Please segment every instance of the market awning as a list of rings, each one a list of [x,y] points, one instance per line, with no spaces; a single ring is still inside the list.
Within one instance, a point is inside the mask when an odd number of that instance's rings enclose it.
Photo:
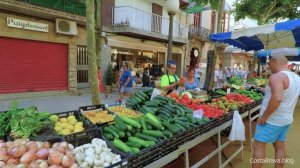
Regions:
[[[259,26],[250,28],[242,29],[230,32],[215,34],[210,35],[210,41],[217,42],[226,43],[242,49],[246,51],[254,50],[257,51],[263,49],[287,48],[291,48],[300,47],[300,19],[295,20],[290,20],[285,22],[273,24]]]
[[[276,49],[268,50],[263,50],[257,53],[257,57],[263,57],[280,55],[289,56],[300,56],[300,48],[280,48]]]

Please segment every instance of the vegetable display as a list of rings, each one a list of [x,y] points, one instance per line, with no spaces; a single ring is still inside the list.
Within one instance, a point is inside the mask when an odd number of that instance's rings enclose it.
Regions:
[[[50,168],[54,167],[73,168],[79,168],[75,161],[72,151],[74,149],[73,145],[66,143],[68,142],[54,143],[51,148],[50,142],[36,142],[23,139],[18,139],[14,141],[4,142],[0,142],[0,167],[14,168],[17,167],[24,168],[28,167],[33,168]]]
[[[1,126],[1,130],[0,133],[3,134],[3,131],[5,134],[9,134],[14,138],[27,138],[31,136],[36,136],[42,129],[47,127],[51,123],[48,119],[49,113],[47,112],[37,112],[35,107],[30,107],[23,109],[18,109],[18,104],[17,102],[13,102],[11,103],[9,111],[5,114],[1,114],[1,118],[5,121],[0,125],[6,125],[5,130],[4,130],[4,126]]]
[[[236,90],[235,92],[246,96],[254,100],[259,100],[263,98],[263,97],[262,93],[257,93],[257,92],[253,90],[248,90],[250,91],[246,90]]]
[[[85,144],[81,146],[75,148],[73,152],[74,153],[76,162],[80,165],[80,168],[102,168],[110,166],[110,165],[118,162],[121,161],[121,156],[113,153],[111,149],[107,146],[106,142],[101,139],[97,138],[95,138],[90,142],[92,143]]]

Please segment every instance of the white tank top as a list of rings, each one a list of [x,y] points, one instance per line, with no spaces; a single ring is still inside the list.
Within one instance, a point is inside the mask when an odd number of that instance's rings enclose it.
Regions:
[[[286,74],[289,80],[289,84],[288,88],[284,90],[283,95],[283,99],[281,103],[274,113],[267,119],[267,123],[270,124],[277,126],[284,126],[292,123],[293,121],[293,114],[298,98],[300,94],[300,78],[296,73],[288,71],[282,71],[278,73],[282,73]],[[260,117],[264,113],[267,107],[269,101],[271,97],[271,88],[267,84],[265,91],[264,99],[263,99],[260,111]]]

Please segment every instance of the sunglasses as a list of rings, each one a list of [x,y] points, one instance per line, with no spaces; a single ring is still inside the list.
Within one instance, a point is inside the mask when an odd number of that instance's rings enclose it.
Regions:
[[[173,67],[168,67],[171,69],[176,69],[176,66],[175,68]]]

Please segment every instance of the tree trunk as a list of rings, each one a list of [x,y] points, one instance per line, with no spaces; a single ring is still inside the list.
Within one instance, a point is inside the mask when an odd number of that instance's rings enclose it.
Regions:
[[[211,50],[209,52],[208,50],[207,59],[207,66],[208,64],[206,71],[206,77],[204,87],[205,90],[211,90],[213,88],[214,84],[214,74],[215,76],[214,70],[215,72],[216,56],[215,51]]]
[[[210,57],[215,57],[211,59],[210,65],[209,63],[207,63],[207,67],[211,66],[209,74],[207,80],[208,80],[207,85],[208,83],[207,87],[209,90],[213,88],[214,86],[214,74],[217,60],[217,56],[222,53],[219,53],[223,51],[217,48],[216,49],[217,53],[216,55],[215,51],[213,55],[212,53]],[[220,7],[218,11],[218,21],[217,32],[220,33],[222,32],[222,27],[223,13],[223,9],[225,4],[225,0],[220,0],[219,3],[220,3]],[[208,56],[209,58],[209,54],[208,52]]]
[[[256,69],[255,68],[258,62],[258,60],[256,56],[256,54],[253,55],[253,60],[251,64],[249,64],[249,68],[250,76],[251,78],[251,73],[252,75],[255,70],[256,72]]]
[[[89,63],[89,79],[92,97],[92,103],[93,105],[98,104],[100,104],[99,91],[98,83],[97,66],[96,49],[95,30],[95,14],[94,16],[95,11],[95,7],[94,0],[86,0],[86,9],[87,29],[87,44]]]

